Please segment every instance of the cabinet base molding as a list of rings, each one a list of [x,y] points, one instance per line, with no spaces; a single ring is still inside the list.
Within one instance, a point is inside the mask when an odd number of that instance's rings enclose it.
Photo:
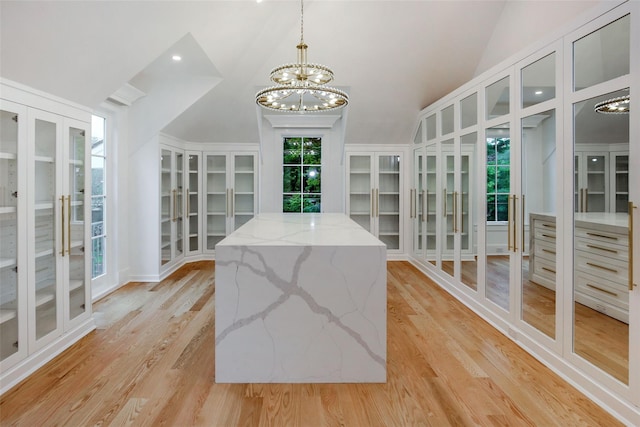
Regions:
[[[38,369],[70,347],[82,338],[97,328],[92,317],[87,320],[44,347],[40,349],[4,372],[0,373],[0,395],[2,395],[17,385]]]

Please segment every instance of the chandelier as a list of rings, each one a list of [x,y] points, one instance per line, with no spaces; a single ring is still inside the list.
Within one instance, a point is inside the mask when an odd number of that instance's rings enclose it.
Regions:
[[[597,103],[594,108],[595,112],[606,114],[628,114],[630,110],[630,95],[626,95],[624,96],[618,97]]]
[[[270,110],[301,113],[334,110],[344,107],[348,104],[348,95],[340,90],[326,85],[333,80],[333,73],[331,69],[325,66],[317,64],[308,64],[307,59],[307,46],[304,42],[303,35],[303,0],[301,0],[301,33],[300,42],[297,46],[297,64],[286,64],[275,68],[271,71],[270,78],[275,85],[259,91],[256,95],[256,103],[262,107]]]

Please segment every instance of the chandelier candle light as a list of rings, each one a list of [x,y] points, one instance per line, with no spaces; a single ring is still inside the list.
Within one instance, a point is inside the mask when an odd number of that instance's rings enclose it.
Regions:
[[[596,104],[594,110],[599,113],[610,114],[628,114],[630,110],[630,96],[628,95],[623,96],[607,100]]]
[[[270,110],[301,113],[334,110],[344,107],[348,104],[348,95],[340,90],[326,85],[333,80],[333,73],[331,69],[323,65],[307,63],[307,46],[304,42],[303,35],[303,0],[301,0],[301,33],[300,42],[297,46],[297,63],[281,65],[271,71],[270,78],[276,85],[259,91],[256,95],[256,103],[262,107]]]

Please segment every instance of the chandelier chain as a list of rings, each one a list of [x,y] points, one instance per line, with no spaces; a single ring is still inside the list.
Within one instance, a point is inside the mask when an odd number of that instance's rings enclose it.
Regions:
[[[303,34],[304,24],[304,14],[303,16],[304,11],[303,4],[303,0],[301,0],[301,44],[304,44]]]

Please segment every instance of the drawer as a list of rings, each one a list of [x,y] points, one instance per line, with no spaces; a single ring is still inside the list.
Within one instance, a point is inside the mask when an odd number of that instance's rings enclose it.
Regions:
[[[605,279],[595,277],[584,272],[577,272],[575,279],[575,291],[588,295],[598,300],[627,311],[629,306],[629,292],[627,286],[622,286],[618,283]]]
[[[604,257],[618,259],[628,263],[628,246],[617,243],[617,242],[605,240],[598,240],[590,238],[588,239],[584,237],[576,237],[575,242],[575,249],[578,250],[590,253],[597,257]]]
[[[575,236],[581,238],[589,239],[596,243],[619,245],[626,247],[628,246],[628,233],[618,233],[606,232],[587,228],[579,227],[575,227]]]
[[[537,241],[545,241],[551,243],[555,246],[556,236],[556,232],[555,228],[534,227],[534,239]]]
[[[613,282],[622,284],[622,286],[626,286],[628,279],[628,261],[614,258],[603,257],[590,252],[575,250],[575,269],[584,273],[606,279]]]
[[[555,222],[552,222],[540,220],[535,220],[534,223],[534,229],[538,229],[543,230],[549,232],[553,232],[555,235],[556,226]]]
[[[534,246],[534,255],[536,260],[543,259],[547,260],[551,262],[555,265],[556,255],[556,245],[546,241],[540,240],[539,241],[535,241]]]

